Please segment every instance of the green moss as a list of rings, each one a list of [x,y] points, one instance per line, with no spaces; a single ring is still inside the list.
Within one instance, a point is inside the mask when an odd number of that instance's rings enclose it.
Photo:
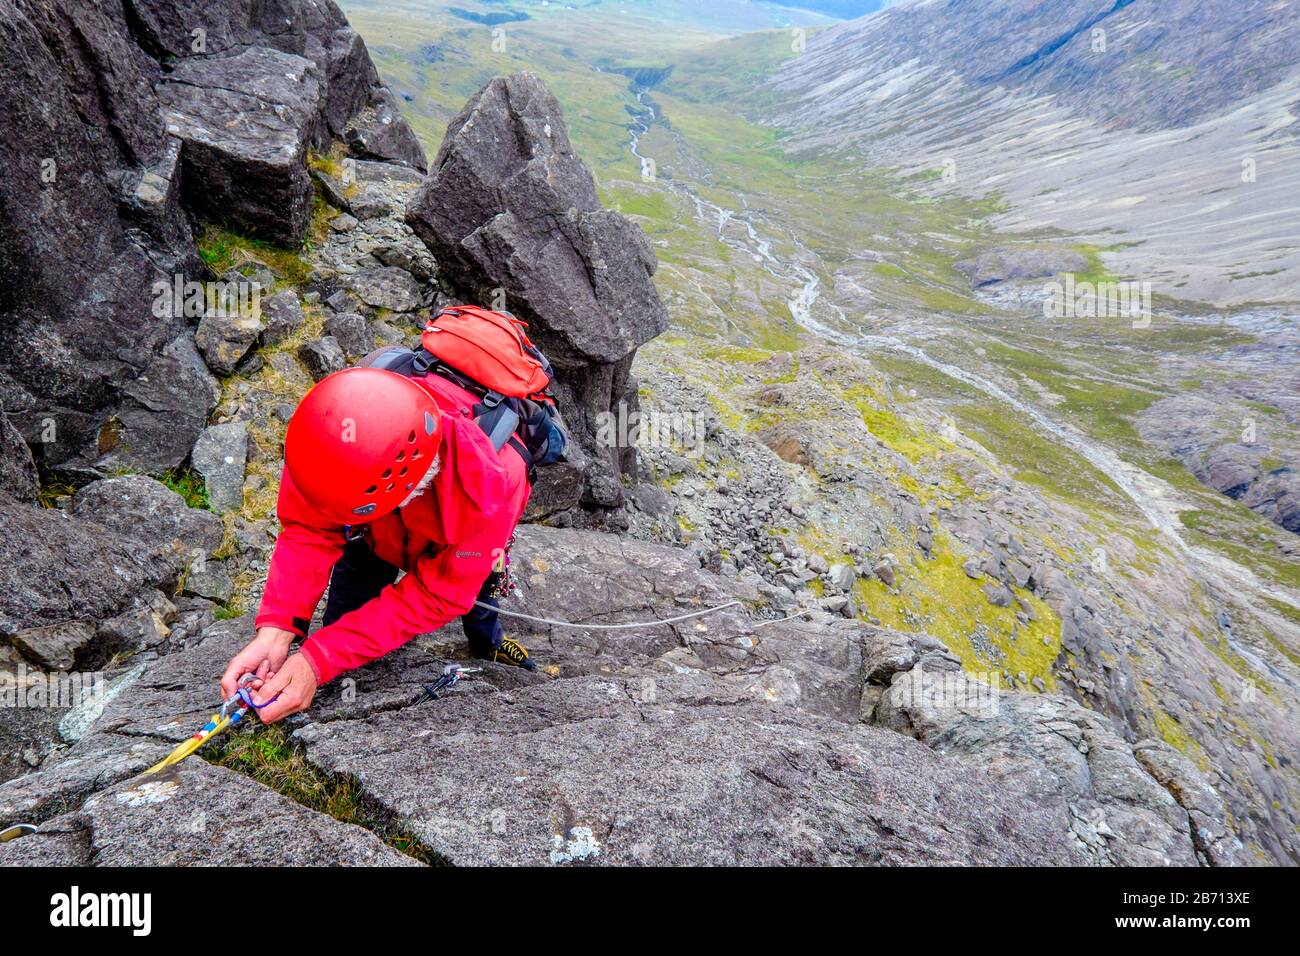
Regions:
[[[345,775],[330,774],[307,762],[301,751],[294,747],[288,732],[282,725],[262,726],[246,725],[241,731],[228,734],[200,752],[209,762],[243,774],[312,810],[326,814],[342,822],[357,825],[371,831],[390,847],[427,864],[444,866],[447,862],[407,827],[394,820],[366,797],[355,778]]]
[[[1105,247],[1089,244],[1080,243],[1073,245],[1075,249],[1084,255],[1086,262],[1084,272],[1074,274],[1076,282],[1089,282],[1093,283],[1116,282],[1120,280],[1103,264],[1101,256],[1103,252],[1113,251],[1116,247]]]
[[[1027,419],[998,406],[985,403],[957,404],[951,410],[964,429],[972,434],[1001,461],[1007,462],[1015,471],[1016,478],[1050,493],[1091,513],[1104,509],[1123,514],[1132,510],[1127,500],[1112,479],[1069,448],[1045,436]]]
[[[241,616],[242,612],[240,607],[237,603],[233,603],[226,605],[219,605],[214,612],[214,616],[219,620],[229,620]]]
[[[605,190],[604,197],[607,205],[612,205],[623,214],[648,220],[652,230],[671,228],[678,216],[674,202],[661,190],[649,188],[634,189],[626,187]]]
[[[324,152],[313,150],[308,153],[308,164],[310,168],[323,172],[342,184],[343,176],[343,160],[346,156],[346,146],[342,143],[335,143],[328,152]]]
[[[895,569],[895,587],[892,592],[877,577],[859,581],[855,590],[860,606],[887,626],[902,631],[924,631],[941,640],[961,661],[968,671],[984,673],[1006,669],[1014,675],[1023,671],[1028,679],[1040,678],[1049,691],[1057,685],[1052,666],[1061,652],[1059,617],[1047,604],[1024,589],[1015,589],[1015,595],[1029,607],[1034,619],[1025,625],[1016,620],[1017,604],[1002,608],[989,604],[980,581],[972,580],[962,568],[964,558],[955,551],[947,534],[935,535],[930,560],[919,556]]]
[[[208,493],[205,482],[202,476],[187,468],[173,468],[163,473],[160,477],[160,481],[167,487],[181,496],[189,507],[207,509],[209,505]]]
[[[248,275],[259,263],[269,268],[277,280],[296,286],[305,284],[310,276],[311,268],[297,251],[272,244],[263,240],[248,237],[221,225],[209,223],[203,227],[203,232],[196,242],[201,258],[215,274],[222,275],[233,269]]]
[[[1203,771],[1208,771],[1210,767],[1209,759],[1200,744],[1192,737],[1178,720],[1161,707],[1154,694],[1144,686],[1139,686],[1139,692],[1148,710],[1157,736],[1166,743],[1187,756]]]

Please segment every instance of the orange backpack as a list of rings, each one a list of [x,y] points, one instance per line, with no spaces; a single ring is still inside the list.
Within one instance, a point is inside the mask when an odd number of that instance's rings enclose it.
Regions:
[[[508,397],[525,398],[554,404],[548,392],[553,378],[548,361],[526,336],[526,324],[510,315],[473,306],[458,306],[443,309],[426,324],[421,340],[422,347],[446,366],[484,387]]]
[[[361,364],[386,369],[411,377],[438,376],[462,386],[480,398],[473,410],[475,419],[498,451],[509,443],[528,464],[528,481],[534,480],[536,468],[563,460],[567,442],[552,393],[553,371],[545,355],[531,343],[525,332],[526,324],[510,315],[473,306],[457,306],[443,309],[426,324],[419,349],[390,346],[371,353]]]

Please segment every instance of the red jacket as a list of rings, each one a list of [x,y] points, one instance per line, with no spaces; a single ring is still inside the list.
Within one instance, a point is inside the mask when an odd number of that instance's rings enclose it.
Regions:
[[[442,410],[441,468],[428,489],[411,503],[371,523],[370,542],[378,556],[408,572],[370,602],[316,631],[302,646],[320,684],[383,656],[420,634],[430,632],[468,612],[521,517],[530,492],[523,457],[507,444],[499,454],[470,415],[475,396],[452,383],[432,377],[420,381]],[[275,546],[256,626],[274,626],[306,636],[307,627],[345,545],[344,529],[318,514],[296,490],[286,468],[282,473],[277,510],[282,529]]]

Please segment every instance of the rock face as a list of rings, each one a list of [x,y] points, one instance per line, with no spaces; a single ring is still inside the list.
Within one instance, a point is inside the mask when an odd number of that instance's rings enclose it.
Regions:
[[[171,543],[149,543],[57,511],[0,501],[0,516],[7,530],[0,542],[0,634],[29,659],[49,668],[65,670],[90,652],[99,622],[123,610],[135,596],[176,577],[175,549]]]
[[[388,847],[368,831],[310,811],[239,774],[195,759],[157,776],[135,778],[88,798],[77,813],[61,817],[19,847],[0,853],[0,865],[57,865],[178,866],[244,862],[249,865],[411,866],[415,861]],[[220,813],[205,809],[219,805]]]
[[[360,158],[405,164],[422,172],[426,171],[427,162],[423,149],[413,131],[402,118],[395,98],[387,88],[379,88],[373,92],[367,108],[353,118],[343,135],[352,154]]]
[[[965,274],[974,288],[1004,281],[1047,277],[1066,272],[1082,272],[1086,267],[1086,258],[1074,250],[1047,248],[995,248],[982,251],[973,259],[956,263],[955,268]]]
[[[207,218],[230,222],[243,232],[283,244],[297,244],[303,240],[311,213],[312,187],[305,160],[321,107],[321,89],[313,63],[303,57],[254,46],[228,56],[193,58],[180,62],[158,87],[167,131],[183,141],[185,195],[188,206]]]
[[[154,222],[169,221],[179,245],[157,250],[136,231],[137,188],[149,174],[164,182],[176,175],[146,69],[131,42],[120,2],[5,2],[0,7],[0,36],[6,49],[23,52],[0,65],[0,159],[15,172],[0,189],[0,230],[7,237],[0,255],[0,320],[6,345],[0,357],[0,399],[14,424],[45,463],[58,464],[81,454],[94,461],[117,412],[152,411],[123,390],[136,383],[180,329],[179,321],[152,316],[153,284],[168,267],[197,261],[187,226],[171,191],[145,186]],[[203,394],[188,397],[172,391],[168,399],[201,405]]]
[[[38,489],[38,474],[30,451],[21,434],[9,421],[0,407],[0,494],[22,501],[35,501]]]
[[[946,670],[919,668],[894,676],[876,711],[879,723],[914,735],[947,754],[970,760],[1042,808],[1052,807],[1081,849],[1103,864],[1151,866],[1195,865],[1196,849],[1186,811],[1106,721],[1071,701],[1044,695],[998,694],[982,707],[983,688],[950,664]],[[1223,807],[1216,797],[1218,836],[1223,837]],[[1221,859],[1233,860],[1242,849],[1239,843]]]
[[[190,214],[220,219],[250,233],[289,243],[301,239],[312,205],[305,149],[342,138],[351,121],[372,102],[387,102],[364,44],[331,0],[290,0],[269,4],[245,0],[106,0],[4,0],[0,5],[0,40],[16,54],[0,67],[0,159],[13,173],[0,188],[0,323],[6,346],[0,357],[0,403],[39,461],[80,479],[99,477],[121,467],[156,472],[181,464],[216,402],[215,386],[194,352],[192,332],[173,310],[157,308],[160,288],[205,277],[191,234]],[[388,114],[369,154],[383,153],[383,142],[409,145],[410,131],[398,114]]]
[[[594,477],[634,472],[633,448],[612,446],[597,439],[600,422],[623,405],[634,411],[636,386],[629,370],[636,348],[667,328],[668,318],[652,282],[657,262],[641,230],[618,213],[600,208],[591,174],[573,151],[557,101],[540,79],[530,73],[492,79],[451,123],[427,181],[407,205],[406,221],[434,254],[445,282],[466,300],[504,307],[530,324],[530,332],[557,367],[566,419],[577,439],[592,456]],[[622,491],[609,483],[587,482],[587,504],[597,507],[621,504]]]
[[[211,512],[188,507],[181,496],[156,480],[143,476],[124,476],[92,482],[80,489],[72,499],[71,512],[75,517],[95,522],[119,534],[172,546],[178,554],[190,555],[196,551],[209,555],[220,545],[223,534],[220,519]]]
[[[1175,395],[1153,403],[1137,420],[1138,434],[1180,460],[1195,477],[1210,488],[1236,500],[1289,531],[1300,533],[1300,449],[1286,427],[1277,425],[1274,416],[1285,421],[1288,415],[1261,415],[1259,408],[1273,408],[1264,401],[1272,397],[1272,383],[1262,375],[1251,375],[1252,380],[1233,384],[1234,393]],[[1294,400],[1282,394],[1272,400],[1287,403]]]
[[[503,692],[457,694],[432,708],[413,707],[335,726],[317,725],[303,731],[309,755],[328,768],[357,774],[367,791],[419,823],[420,836],[457,864],[751,865],[1072,863],[1047,814],[1017,797],[994,804],[983,780],[899,735],[772,708],[749,700],[720,682],[700,676],[670,676],[652,681],[585,678]],[[384,741],[399,738],[417,742],[423,757],[416,768],[400,753],[380,754]]]
[[[819,615],[757,629],[741,607],[705,617],[648,630],[550,629],[512,621],[546,671],[531,673],[492,664],[433,701],[420,702],[421,686],[466,651],[457,625],[426,637],[322,690],[293,735],[306,762],[331,779],[352,779],[378,819],[395,823],[453,863],[544,865],[683,864],[981,864],[1195,863],[1202,846],[1216,845],[1209,862],[1235,860],[1216,793],[1190,763],[1172,759],[1156,745],[1140,760],[1101,717],[1050,695],[997,694],[992,717],[947,710],[938,679],[963,679],[959,664],[936,640]],[[359,831],[293,805],[261,785],[193,759],[158,779],[132,776],[203,721],[212,708],[212,677],[247,639],[249,618],[216,623],[182,651],[158,659],[116,695],[63,760],[49,760],[37,774],[0,785],[0,825],[19,818],[42,823],[42,835],[6,844],[0,863],[17,864],[58,861],[223,863],[246,851],[219,836],[229,819],[253,842],[281,846],[280,816],[316,836],[282,848],[278,863],[391,862],[394,858]],[[685,551],[591,532],[527,527],[516,544],[514,566],[520,589],[505,607],[578,622],[607,623],[671,616],[729,600],[753,601],[754,592],[702,570]],[[207,837],[159,840],[202,805]],[[915,702],[906,692],[913,683],[929,689]],[[130,851],[129,842],[162,848]],[[1207,835],[1194,838],[1189,818]]]

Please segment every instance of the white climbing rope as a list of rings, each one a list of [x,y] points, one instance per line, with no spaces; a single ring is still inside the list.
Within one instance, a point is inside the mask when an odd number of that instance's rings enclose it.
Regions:
[[[740,601],[734,600],[720,605],[681,615],[664,619],[641,622],[634,622],[614,624],[575,623],[545,618],[498,608],[480,601],[474,601],[477,606],[506,616],[551,626],[580,629],[616,630],[640,628],[671,624],[710,614],[734,606],[742,605]]]
[[[793,619],[803,617],[817,609],[818,608],[809,607],[781,618],[774,619],[763,621],[754,625],[754,630],[774,624],[785,622]]]

